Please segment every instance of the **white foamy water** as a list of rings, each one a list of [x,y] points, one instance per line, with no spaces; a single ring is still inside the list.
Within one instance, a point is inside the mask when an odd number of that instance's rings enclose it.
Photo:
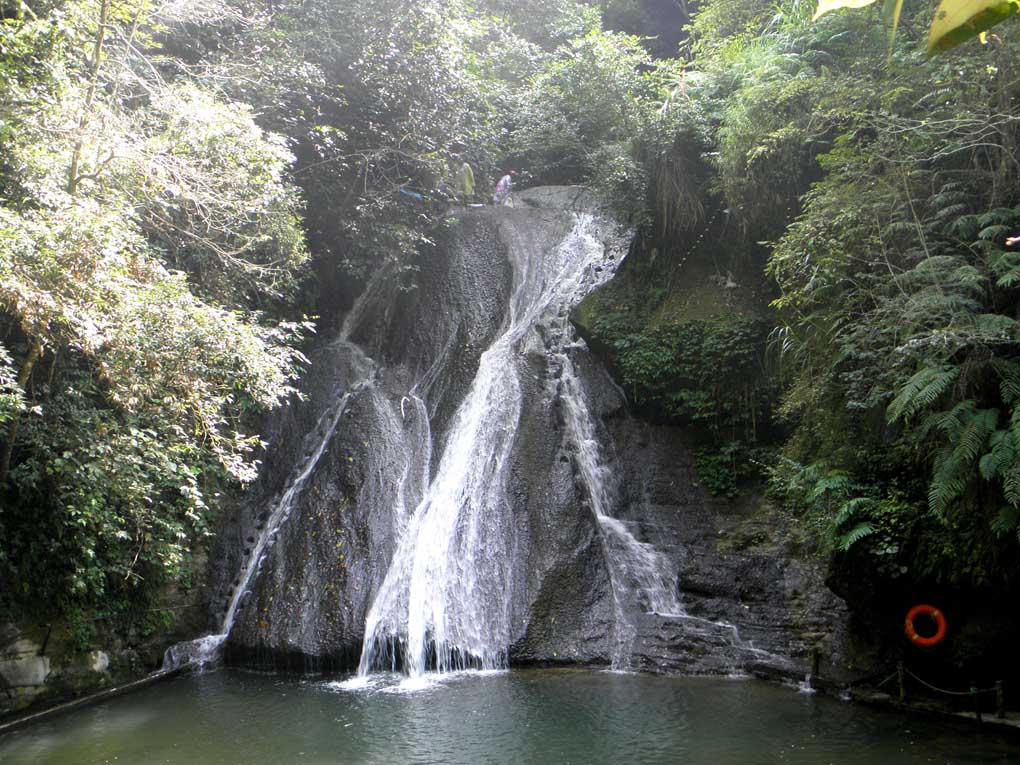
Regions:
[[[637,540],[623,523],[612,516],[611,485],[612,477],[604,460],[594,418],[588,404],[588,397],[568,351],[557,358],[561,369],[561,388],[567,434],[573,448],[573,459],[599,527],[612,589],[615,623],[612,669],[622,671],[628,670],[631,648],[637,633],[627,612],[637,609],[650,612],[681,614],[683,610],[677,594],[677,585],[668,560],[651,545]],[[560,331],[568,335],[572,331],[565,321]]]
[[[540,323],[547,327],[551,317],[566,317],[568,310],[609,274],[595,267],[606,262],[607,254],[594,216],[580,214],[568,236],[552,251],[541,249],[527,233],[508,224],[509,253],[514,269],[514,283],[508,315],[500,334],[481,356],[477,373],[454,418],[435,475],[407,524],[382,586],[366,618],[365,643],[358,672],[363,678],[371,672],[403,668],[413,683],[431,669],[443,673],[472,668],[487,670],[505,668],[510,637],[511,565],[514,532],[508,494],[509,464],[521,417],[522,397],[517,359]],[[564,333],[561,343],[573,340]]]

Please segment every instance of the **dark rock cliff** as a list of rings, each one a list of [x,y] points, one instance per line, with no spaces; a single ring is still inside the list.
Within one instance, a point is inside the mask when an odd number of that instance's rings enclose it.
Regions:
[[[415,290],[399,291],[383,277],[341,336],[316,348],[303,385],[306,401],[292,404],[269,428],[265,475],[224,533],[214,568],[215,610],[223,610],[240,567],[291,476],[308,456],[328,409],[348,393],[340,421],[243,599],[227,644],[227,661],[301,669],[353,669],[365,638],[365,617],[395,551],[402,518],[423,491],[425,462],[433,471],[453,416],[479,366],[479,358],[506,321],[514,274],[507,254],[508,240],[526,235],[531,247],[551,248],[570,231],[579,191],[555,189],[530,191],[519,197],[525,209],[468,210],[453,217],[430,258],[422,260]],[[645,424],[630,417],[622,394],[581,342],[567,350],[589,393],[612,476],[614,512],[640,542],[649,542],[665,554],[679,582],[684,615],[629,614],[635,625],[632,667],[659,672],[730,672],[760,664],[803,670],[816,649],[837,663],[844,661],[846,609],[824,586],[818,564],[797,557],[775,529],[780,517],[767,507],[710,500],[692,469],[690,449],[680,429]],[[508,493],[512,515],[508,581],[511,663],[609,663],[615,619],[611,578],[599,527],[578,478],[573,450],[564,433],[559,379],[563,372],[550,348],[553,341],[539,330],[524,346],[512,370],[521,381],[523,404],[511,461]],[[613,269],[623,250],[607,246],[604,268]],[[393,474],[407,477],[396,486]]]

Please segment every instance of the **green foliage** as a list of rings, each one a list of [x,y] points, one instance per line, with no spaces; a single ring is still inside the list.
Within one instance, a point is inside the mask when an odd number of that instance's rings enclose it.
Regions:
[[[958,378],[960,370],[952,367],[932,368],[925,367],[909,379],[889,405],[887,411],[890,420],[909,419],[921,411],[931,406],[944,395]]]
[[[2,426],[24,410],[25,406],[24,393],[17,383],[17,377],[10,354],[4,346],[0,343],[0,426]]]
[[[733,204],[742,204],[744,224],[761,235],[768,219],[788,218],[776,233],[768,269],[781,291],[774,305],[784,326],[776,333],[787,389],[782,410],[794,430],[785,450],[795,465],[820,465],[849,481],[850,489],[809,491],[800,484],[827,485],[808,467],[786,469],[778,490],[836,550],[898,560],[881,570],[893,577],[903,565],[918,575],[976,580],[994,570],[977,559],[1001,560],[1014,542],[994,535],[1014,530],[1016,485],[1013,431],[1020,332],[1014,294],[1016,257],[1006,242],[1018,226],[1015,178],[1016,127],[1002,97],[1013,87],[999,64],[1015,52],[1006,40],[953,61],[923,60],[906,36],[892,44],[860,14],[832,14],[808,26],[797,3],[784,3],[764,38],[752,43],[740,36],[702,46],[712,54],[710,86],[735,85],[720,114],[720,192]],[[785,136],[802,155],[783,153]],[[909,32],[918,28],[913,13],[902,24]],[[742,80],[744,70],[759,74],[754,80]]]
[[[658,326],[645,334],[628,334],[613,341],[614,363],[619,370],[621,383],[638,405],[649,405],[668,417],[696,424],[721,437],[754,438],[755,422],[764,421],[763,411],[767,406],[768,390],[763,378],[761,351],[764,345],[765,326],[754,318],[738,315],[707,320],[693,320]]]
[[[621,216],[639,224],[645,223],[646,198],[652,188],[676,194],[658,193],[658,199],[669,206],[680,205],[681,217],[696,198],[696,188],[682,171],[694,168],[679,146],[700,147],[701,114],[673,100],[673,93],[680,70],[672,60],[652,60],[636,37],[594,30],[555,49],[531,82],[522,102],[515,110],[515,127],[511,139],[515,150],[540,180],[555,182],[583,182],[595,187]],[[663,160],[672,156],[673,164]]]
[[[762,467],[770,457],[769,453],[761,448],[751,447],[744,441],[732,441],[725,444],[701,447],[694,451],[694,466],[700,481],[711,495],[735,498],[740,494],[741,484],[748,480],[760,478],[762,473]]]
[[[255,16],[230,45],[212,45],[200,55],[232,96],[258,105],[262,123],[287,134],[299,162],[294,175],[305,191],[310,242],[318,256],[317,268],[328,290],[338,273],[363,275],[386,263],[396,270],[413,271],[419,253],[430,247],[436,226],[441,225],[440,206],[411,204],[398,190],[403,187],[419,190],[429,201],[442,183],[453,185],[454,172],[465,160],[473,166],[481,199],[491,191],[491,178],[500,176],[501,141],[521,104],[520,90],[550,49],[574,34],[584,34],[595,17],[591,9],[570,1],[513,4],[393,0],[329,1],[274,3],[274,13]],[[208,24],[210,36],[220,34],[216,24]]]
[[[300,205],[294,188],[285,184],[285,174],[294,157],[285,149],[282,137],[265,133],[255,124],[250,108],[217,100],[213,94],[190,85],[166,88],[139,117],[138,132],[146,138],[133,146],[137,154],[130,163],[118,163],[118,185],[127,191],[141,226],[150,241],[161,250],[168,265],[188,272],[207,294],[220,303],[241,306],[256,303],[263,297],[278,299],[292,296],[306,255],[298,220]]]
[[[0,358],[0,608],[46,617],[86,615],[96,608],[137,609],[169,581],[186,575],[192,549],[209,533],[216,491],[254,479],[259,438],[248,431],[252,412],[274,406],[292,393],[304,324],[274,320],[254,308],[281,309],[300,278],[305,255],[296,188],[285,179],[292,158],[281,141],[255,125],[250,108],[216,96],[208,83],[182,73],[168,82],[168,68],[154,66],[156,26],[145,3],[129,10],[102,0],[35,6],[3,19],[0,70],[0,308],[6,339]]]
[[[928,47],[929,53],[944,51],[976,37],[1020,11],[1020,0],[940,0],[929,34]],[[842,8],[858,8],[873,4],[876,0],[819,0],[816,18],[830,11]],[[895,37],[903,7],[903,0],[886,0],[883,4],[883,14],[885,21],[891,28],[891,35]]]

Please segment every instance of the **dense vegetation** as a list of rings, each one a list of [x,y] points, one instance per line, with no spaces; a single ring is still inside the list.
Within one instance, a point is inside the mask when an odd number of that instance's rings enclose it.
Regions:
[[[302,201],[286,175],[292,159],[282,140],[257,126],[250,107],[220,96],[208,81],[171,75],[155,40],[156,20],[149,6],[125,7],[102,2],[21,5],[3,20],[0,42],[0,297],[3,448],[0,457],[0,609],[41,616],[74,615],[99,606],[106,612],[137,608],[169,578],[186,580],[196,540],[209,533],[216,492],[226,484],[252,480],[259,438],[248,429],[246,411],[275,404],[291,393],[300,356],[294,344],[303,327],[281,319],[307,258],[299,217]]]
[[[579,320],[594,342],[602,344],[631,395],[651,416],[691,423],[702,445],[701,473],[715,493],[733,494],[750,466],[761,467],[771,495],[838,557],[844,556],[858,575],[954,588],[1001,587],[1015,581],[1020,514],[1018,265],[1015,235],[1020,234],[1017,133],[1017,43],[1009,21],[987,37],[931,59],[923,51],[934,4],[906,4],[893,37],[878,8],[813,17],[815,2],[718,2],[702,3],[691,24],[690,65],[680,83],[689,121],[698,118],[707,176],[697,186],[705,211],[717,210],[726,224],[698,219],[680,232],[650,228],[643,253],[610,288],[583,307]],[[770,328],[758,336],[735,331],[758,320]],[[757,295],[740,288],[752,282],[761,286]]]
[[[0,8],[0,612],[41,617],[146,609],[171,581],[188,583],[191,558],[213,526],[222,498],[257,474],[259,414],[293,394],[312,315],[328,326],[343,308],[357,280],[386,263],[413,285],[415,265],[444,221],[441,188],[467,160],[487,195],[493,178],[514,165],[538,182],[587,183],[636,227],[640,239],[620,278],[583,308],[578,320],[645,415],[693,425],[702,475],[713,492],[733,495],[745,478],[759,473],[802,526],[890,580],[907,577],[981,585],[1014,577],[1020,514],[1020,250],[1008,238],[1020,232],[1016,39],[1012,21],[937,58],[923,55],[934,2],[906,3],[893,37],[879,7],[815,15],[810,0],[709,0],[687,3],[618,0],[600,8],[579,1],[285,0],[268,4],[33,0]]]
[[[641,177],[630,155],[634,131],[648,133],[673,69],[655,65],[633,37],[602,31],[598,10],[581,3],[363,2],[118,3],[113,0],[42,0],[0,6],[0,533],[0,618],[69,618],[120,613],[128,624],[164,597],[168,584],[190,585],[194,557],[213,530],[223,499],[258,475],[260,414],[293,394],[314,312],[327,325],[342,311],[359,278],[386,264],[412,283],[416,262],[443,221],[440,188],[464,160],[474,165],[482,197],[511,156],[532,160],[535,172],[583,182],[604,165],[585,160],[583,131],[620,170],[611,178],[624,200]],[[549,154],[531,130],[555,116],[559,137],[575,150]],[[579,78],[600,101],[586,111],[570,89]],[[424,194],[415,204],[401,190]],[[603,94],[599,77],[615,85]]]
[[[901,34],[888,51],[887,31],[866,16],[831,14],[811,24],[804,4],[790,3],[778,18],[770,10],[751,22],[751,34],[769,23],[769,33],[752,45],[730,36],[714,53],[727,76],[746,66],[748,76],[737,81],[721,126],[720,163],[739,171],[720,180],[729,204],[744,205],[750,227],[773,189],[788,189],[767,214],[778,216],[784,203],[801,209],[773,241],[766,268],[780,290],[774,305],[782,326],[776,335],[785,387],[781,413],[793,429],[771,479],[784,498],[830,528],[839,549],[859,544],[888,575],[981,583],[1014,575],[1018,524],[1016,470],[1018,339],[1013,246],[1006,243],[1018,223],[1015,41],[999,36],[940,58],[926,59],[918,48],[931,12],[922,6],[901,21]]]

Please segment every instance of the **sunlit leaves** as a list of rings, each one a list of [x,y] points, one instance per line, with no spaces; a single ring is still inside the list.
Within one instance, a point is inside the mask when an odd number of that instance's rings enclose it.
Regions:
[[[179,574],[210,520],[209,490],[254,479],[256,437],[249,412],[273,406],[292,393],[304,325],[275,321],[252,309],[281,306],[296,285],[305,256],[296,189],[286,179],[292,158],[280,139],[256,126],[251,108],[231,102],[179,71],[176,84],[148,58],[153,27],[145,5],[113,8],[101,68],[90,67],[97,17],[95,4],[71,2],[51,9],[48,17],[7,18],[0,28],[0,308],[6,336],[0,351],[0,418],[5,468],[0,493],[0,608],[16,597],[46,609],[70,609],[144,596]],[[67,187],[71,156],[80,158],[73,193]]]
[[[0,426],[7,422],[17,413],[21,412],[25,407],[24,394],[17,384],[17,374],[10,355],[6,348],[0,342]]]
[[[617,33],[592,31],[557,48],[530,85],[515,116],[517,126],[512,136],[515,152],[526,157],[530,171],[546,182],[588,182],[604,193],[609,200],[631,214],[642,205],[648,180],[645,169],[637,159],[642,142],[659,137],[670,143],[676,126],[674,110],[662,108],[678,74],[672,62],[652,61],[637,38]]]

